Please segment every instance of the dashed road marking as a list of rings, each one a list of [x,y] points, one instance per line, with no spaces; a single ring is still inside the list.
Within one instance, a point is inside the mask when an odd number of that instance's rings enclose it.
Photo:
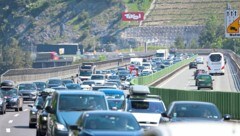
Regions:
[[[25,109],[24,112],[29,110],[27,109]]]
[[[11,124],[13,121],[14,120],[9,120],[8,124],[9,122]]]
[[[9,133],[11,132],[10,128],[6,128],[6,132]]]
[[[18,114],[13,115],[16,117],[20,115]]]

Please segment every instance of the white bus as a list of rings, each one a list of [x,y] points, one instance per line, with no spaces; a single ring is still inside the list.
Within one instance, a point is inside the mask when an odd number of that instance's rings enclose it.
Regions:
[[[215,53],[210,53],[208,56],[207,64],[208,70],[210,75],[219,74],[224,75],[225,69],[225,59],[223,54],[219,52],[213,52]]]

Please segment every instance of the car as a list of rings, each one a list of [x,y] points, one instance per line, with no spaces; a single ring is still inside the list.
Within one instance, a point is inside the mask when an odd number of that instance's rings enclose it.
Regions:
[[[48,79],[46,83],[47,84],[47,88],[58,87],[63,87],[64,85],[64,84],[60,78],[50,78],[52,79]]]
[[[196,85],[198,90],[200,90],[202,88],[211,88],[209,89],[213,90],[213,83],[214,79],[212,79],[212,76],[208,74],[204,73],[205,74],[198,74],[198,77],[197,75],[195,84]]]
[[[118,71],[118,75],[121,81],[122,81],[126,80],[127,76],[131,74],[130,73],[128,70],[120,70],[122,71]]]
[[[239,123],[227,122],[204,122],[200,121],[202,122],[185,122],[171,123],[159,125],[159,126],[147,131],[145,131],[143,136],[239,136],[240,134],[240,125]]]
[[[91,90],[92,86],[95,86],[95,81],[89,80],[84,80],[81,85],[81,88],[84,90]]]
[[[132,85],[129,90],[129,94],[126,99],[124,107],[124,111],[131,112],[135,117],[139,123],[141,127],[145,130],[147,130],[151,128],[151,127],[158,126],[162,115],[160,114],[166,111],[166,109],[165,105],[160,96],[156,95],[150,95],[150,91],[148,87],[143,85]]]
[[[78,90],[82,89],[80,84],[74,83],[68,83],[67,85],[66,83],[66,88],[72,90],[73,90],[80,89]]]
[[[195,68],[196,70],[197,68],[197,62],[190,62],[189,65],[189,69]]]
[[[0,90],[0,114],[5,114],[6,112],[6,107],[7,103],[6,105],[6,100],[4,96]]]
[[[107,83],[116,83],[116,86],[120,89],[122,89],[121,81],[119,80],[108,80]]]
[[[67,90],[67,87],[63,86],[59,86],[57,87],[51,87],[52,89],[57,90]]]
[[[6,99],[6,102],[7,106],[6,104],[7,109],[15,109],[15,111],[22,111],[23,109],[23,97],[20,91],[16,88],[15,87],[14,82],[10,80],[6,80],[2,82],[1,83],[1,91],[3,95]]]
[[[46,82],[40,81],[36,81],[32,83],[36,84],[38,92],[39,92],[43,91],[46,87]]]
[[[43,107],[40,106],[40,108],[38,105],[37,109],[40,111],[37,113],[37,117],[36,132],[36,136],[45,136],[47,131],[47,127],[48,115],[48,111],[47,113],[46,108],[48,105],[49,107],[52,99],[52,96],[50,95],[48,95],[45,100],[44,105],[43,103]]]
[[[112,76],[108,76],[108,81],[111,80],[119,80],[120,82],[120,79],[118,75],[110,75]]]
[[[106,79],[105,75],[103,74],[92,74],[90,80],[94,81],[96,85],[97,84],[102,85],[105,83]]]
[[[35,128],[36,126],[37,120],[38,108],[36,107],[41,106],[42,108],[44,101],[44,99],[40,96],[38,96],[35,101],[34,104],[31,104],[27,106],[32,108],[29,110],[29,128]]]
[[[50,105],[46,107],[46,111],[48,112],[48,120],[47,131],[46,135],[49,136],[68,136],[68,132],[69,130],[68,126],[73,125],[77,122],[78,119],[84,111],[93,110],[109,110],[107,102],[107,100],[104,93],[95,91],[90,91],[70,90],[72,91],[67,90],[63,90],[61,91],[57,91],[53,92],[52,96],[52,100]]]
[[[227,114],[222,117],[222,115],[219,110],[215,104],[209,102],[193,101],[172,101],[174,102],[170,103],[168,110],[162,114],[163,117],[161,121],[166,122],[187,122],[206,121],[217,121],[230,120],[231,116],[228,114]]]
[[[75,82],[71,79],[62,79],[63,84],[65,85],[69,83],[73,83]]]
[[[123,110],[124,101],[126,98],[123,90],[115,89],[99,89],[98,91],[105,93],[108,103],[108,105],[111,111],[112,110]]]
[[[18,90],[20,91],[23,96],[23,99],[26,100],[35,101],[37,97],[38,93],[36,84],[32,83],[20,83],[18,86]]]
[[[197,64],[204,64],[204,58],[202,56],[198,56],[195,60]]]
[[[93,86],[92,89],[94,91],[98,91],[100,89],[118,89],[117,86],[109,86],[99,85],[95,85],[97,86]]]
[[[196,69],[196,71],[194,73],[194,78],[195,80],[198,75],[199,74],[203,73],[207,73],[205,69]]]
[[[79,118],[76,125],[70,126],[70,129],[69,136],[89,136],[91,135],[98,136],[142,136],[144,132],[143,131],[135,118],[132,114],[127,112],[109,111],[87,111],[82,114]]]

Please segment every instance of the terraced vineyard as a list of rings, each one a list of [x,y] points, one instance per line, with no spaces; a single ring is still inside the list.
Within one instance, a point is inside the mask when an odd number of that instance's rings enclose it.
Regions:
[[[146,18],[144,22],[143,23],[144,26],[153,26],[180,25],[203,25],[207,18],[212,15],[216,15],[218,19],[224,22],[224,12],[226,8],[228,3],[232,6],[233,9],[239,9],[240,5],[240,0],[156,0],[155,3],[154,7],[150,14]]]

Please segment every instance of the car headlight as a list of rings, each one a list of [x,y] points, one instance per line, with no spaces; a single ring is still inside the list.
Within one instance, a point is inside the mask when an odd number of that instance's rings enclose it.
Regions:
[[[56,129],[62,131],[68,131],[66,127],[62,124],[58,123],[56,123]]]
[[[43,120],[46,121],[47,121],[47,117],[43,117]]]
[[[33,114],[33,115],[37,113],[34,111],[32,111],[31,114]]]

